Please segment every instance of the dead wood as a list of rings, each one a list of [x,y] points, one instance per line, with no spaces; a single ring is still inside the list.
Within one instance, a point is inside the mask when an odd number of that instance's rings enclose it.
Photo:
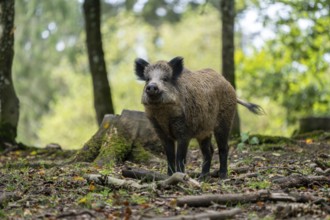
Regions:
[[[317,167],[315,170],[316,173],[320,175],[330,176],[330,168],[323,170],[321,168]]]
[[[167,179],[169,177],[166,175],[162,174],[158,172],[145,170],[144,169],[128,168],[124,170],[122,170],[122,174],[124,178],[125,177],[137,179],[142,180],[146,182],[158,181]]]
[[[247,178],[257,177],[259,174],[257,173],[245,173],[247,174],[243,174],[233,178],[235,180],[243,180]]]
[[[56,219],[66,218],[70,218],[71,216],[71,218],[80,216],[85,215],[87,215],[92,218],[96,218],[96,216],[94,214],[87,210],[85,210],[81,212],[76,213],[78,212],[70,212],[59,214],[60,215],[56,216]]]
[[[152,188],[164,188],[168,187],[172,185],[177,185],[178,183],[182,183],[186,185],[196,187],[200,187],[200,183],[195,180],[191,178],[186,174],[177,172],[178,173],[175,173],[171,176],[164,180],[153,182],[152,183],[140,184],[137,182],[133,180],[124,180],[108,176],[103,176],[99,174],[90,174],[85,176],[85,177],[89,182],[93,182],[100,185],[112,187],[134,189],[141,190],[139,189]]]
[[[294,176],[291,176],[278,178],[273,180],[273,183],[279,184],[281,188],[287,188],[294,187],[307,186],[316,182],[319,184],[330,184],[330,177],[322,176],[305,176],[298,175]]]
[[[205,219],[226,219],[234,217],[236,215],[241,213],[243,211],[239,208],[234,208],[234,209],[222,211],[221,212],[213,211],[209,211],[202,213],[194,215],[184,215],[169,217],[151,218],[143,218],[141,219],[148,220],[146,219],[159,220],[186,220]]]
[[[162,181],[155,182],[157,183],[157,186],[165,187],[171,185],[176,185],[179,183],[183,183],[190,186],[196,187],[200,187],[200,183],[197,181],[191,178],[186,174],[178,172],[176,172],[170,177]]]
[[[259,201],[275,201],[298,202],[307,202],[324,201],[324,198],[315,197],[309,194],[300,194],[294,193],[290,194],[281,192],[270,192],[266,190],[262,190],[252,193],[227,194],[213,195],[215,194],[207,194],[195,196],[185,196],[177,199],[177,205],[182,206],[186,205],[196,207],[206,207],[211,205],[214,203],[220,204],[224,204],[228,205],[229,204],[234,205],[240,203],[253,203]]]
[[[315,162],[320,168],[324,170],[328,168],[330,168],[330,166],[326,163],[321,160],[317,160],[319,159],[315,160]]]

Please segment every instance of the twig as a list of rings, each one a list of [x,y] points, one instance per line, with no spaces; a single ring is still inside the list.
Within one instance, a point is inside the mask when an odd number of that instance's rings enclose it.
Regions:
[[[330,177],[322,176],[304,176],[298,175],[300,176],[291,176],[278,178],[273,180],[273,183],[279,184],[281,187],[282,188],[298,187],[303,186],[307,186],[314,182],[330,184]]]
[[[69,212],[61,214],[55,217],[57,218],[57,219],[70,217],[84,215],[89,215],[91,217],[96,218],[96,216],[92,213],[90,211],[84,210],[86,211],[78,212],[78,213],[71,211],[73,212]]]
[[[287,170],[292,173],[297,173],[301,175],[302,175],[304,174],[299,171],[286,167],[271,166],[267,166],[269,167],[261,167],[257,168],[260,170],[260,169],[264,170],[271,169],[282,169]]]
[[[164,180],[159,181],[150,183],[151,184],[140,184],[135,181],[131,180],[124,180],[108,176],[103,176],[99,174],[90,174],[85,176],[85,177],[88,181],[92,181],[97,184],[102,185],[114,187],[125,188],[143,189],[148,188],[158,188],[167,187],[171,185],[176,185],[179,183],[183,183],[187,185],[196,187],[200,187],[200,183],[195,180],[191,178],[186,174],[177,172],[178,173],[175,173],[170,177]]]
[[[122,170],[122,175],[125,177],[137,179],[146,181],[147,182],[155,181],[164,180],[168,178],[168,176],[157,172],[145,170],[144,169],[128,168],[124,170]]]
[[[212,211],[208,211],[200,214],[192,215],[183,215],[170,217],[150,218],[153,220],[186,220],[205,219],[212,219],[210,220],[217,219],[226,219],[234,217],[236,215],[241,213],[243,211],[239,208],[234,208],[234,209],[222,211],[220,212]],[[151,219],[149,218],[141,218],[144,219]]]
[[[182,206],[186,205],[196,207],[206,207],[212,205],[213,203],[230,205],[229,204],[234,205],[240,203],[247,203],[261,201],[276,201],[299,202],[306,202],[313,201],[324,200],[323,198],[315,197],[309,194],[289,194],[281,192],[269,192],[266,190],[262,190],[252,193],[227,194],[216,195],[212,194],[207,194],[195,196],[185,196],[177,199],[177,205]]]

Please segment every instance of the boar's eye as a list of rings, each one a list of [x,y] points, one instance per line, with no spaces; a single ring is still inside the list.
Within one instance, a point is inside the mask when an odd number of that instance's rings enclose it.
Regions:
[[[168,82],[169,80],[169,78],[168,77],[164,77],[162,80],[165,82]]]

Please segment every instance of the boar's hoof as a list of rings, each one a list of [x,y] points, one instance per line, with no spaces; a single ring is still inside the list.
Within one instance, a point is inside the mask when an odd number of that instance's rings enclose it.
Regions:
[[[211,178],[211,177],[210,173],[201,173],[198,178],[198,181],[205,182],[209,181]]]
[[[219,172],[219,178],[222,179],[227,179],[228,177],[227,172]]]

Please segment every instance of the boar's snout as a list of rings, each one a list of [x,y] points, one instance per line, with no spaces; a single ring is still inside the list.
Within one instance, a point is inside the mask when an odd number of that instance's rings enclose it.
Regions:
[[[146,92],[149,97],[156,97],[160,95],[160,91],[156,83],[151,83],[147,85],[146,88]]]

